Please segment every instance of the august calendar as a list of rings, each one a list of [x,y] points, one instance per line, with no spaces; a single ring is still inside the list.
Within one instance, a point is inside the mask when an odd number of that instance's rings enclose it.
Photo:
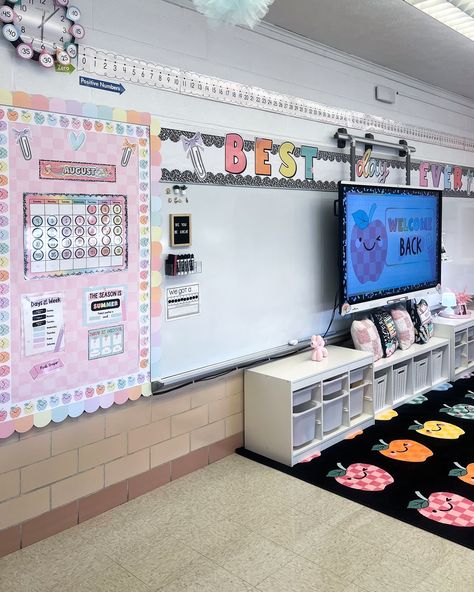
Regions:
[[[43,194],[24,194],[24,257],[26,278],[36,278],[60,275],[120,271],[127,268],[127,200],[125,195]]]

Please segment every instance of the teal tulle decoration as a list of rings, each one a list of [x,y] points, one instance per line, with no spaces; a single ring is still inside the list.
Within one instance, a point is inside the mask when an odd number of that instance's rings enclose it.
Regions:
[[[246,25],[252,28],[265,16],[274,0],[193,0],[197,10],[208,18],[233,25]]]

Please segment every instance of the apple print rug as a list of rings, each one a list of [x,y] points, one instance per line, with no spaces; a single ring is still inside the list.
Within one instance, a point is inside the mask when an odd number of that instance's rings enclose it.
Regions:
[[[243,449],[236,451],[244,456],[410,524],[474,550],[474,377],[443,385],[423,396],[414,397],[408,404],[377,415],[375,424],[356,435],[322,451],[319,455],[290,468]]]

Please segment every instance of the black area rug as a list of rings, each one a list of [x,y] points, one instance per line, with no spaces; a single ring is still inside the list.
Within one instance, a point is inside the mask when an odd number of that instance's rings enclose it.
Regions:
[[[474,378],[459,379],[452,385],[445,385],[398,408],[396,416],[388,420],[380,420],[353,439],[343,441],[323,451],[320,457],[299,464],[291,468],[241,448],[237,452],[244,456],[410,524],[470,548],[474,550]]]

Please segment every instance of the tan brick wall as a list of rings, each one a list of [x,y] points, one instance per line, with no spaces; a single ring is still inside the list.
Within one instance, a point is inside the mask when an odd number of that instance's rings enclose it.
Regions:
[[[85,414],[80,417],[18,435],[0,441],[0,531],[25,522],[50,511],[100,491],[116,483],[136,479],[150,470],[190,455],[192,466],[195,452],[219,442],[242,431],[243,384],[242,373],[238,372],[225,378],[201,383],[166,395],[144,398],[89,415]],[[183,460],[181,472],[185,473],[187,461]]]

